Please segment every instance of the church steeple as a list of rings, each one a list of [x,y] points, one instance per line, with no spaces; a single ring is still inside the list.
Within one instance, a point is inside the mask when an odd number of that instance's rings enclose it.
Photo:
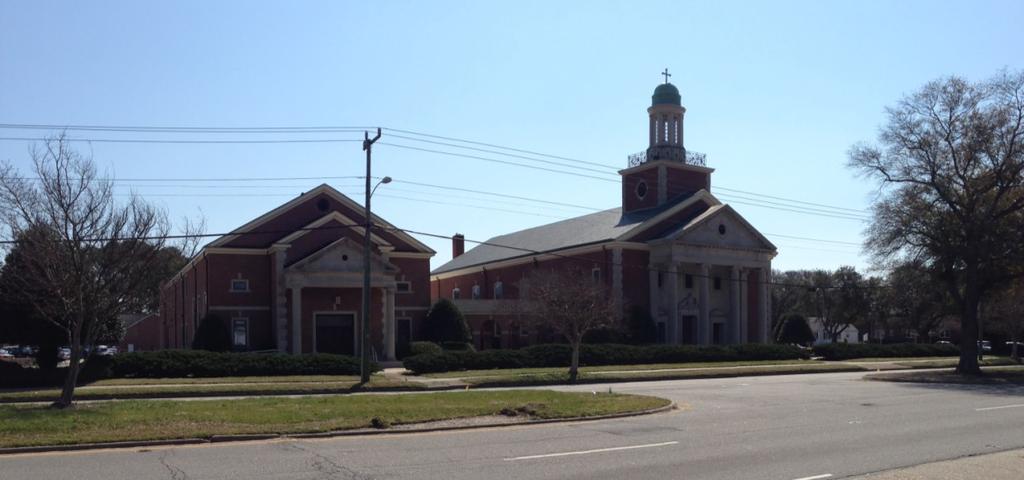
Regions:
[[[701,189],[710,190],[710,174],[714,170],[706,167],[704,154],[686,151],[684,140],[684,118],[686,111],[681,102],[681,96],[677,87],[668,81],[671,75],[666,68],[661,74],[666,80],[656,87],[651,98],[651,105],[647,110],[649,117],[649,146],[644,152],[628,156],[628,168],[619,172],[622,177],[623,213],[657,207],[679,200]]]
[[[683,138],[684,128],[684,117],[686,110],[681,104],[681,96],[678,89],[667,80],[671,76],[666,68],[662,74],[665,78],[665,82],[657,87],[652,96],[652,105],[647,109],[650,120],[650,136],[647,154],[648,160],[665,159],[671,159],[680,160],[685,159],[685,150]]]

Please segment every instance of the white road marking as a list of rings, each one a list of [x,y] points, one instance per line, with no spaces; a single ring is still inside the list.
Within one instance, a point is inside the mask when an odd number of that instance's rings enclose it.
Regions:
[[[678,440],[660,443],[639,445],[606,448],[580,451],[576,451],[555,453],[525,456],[509,458],[503,459],[506,461],[511,461],[535,459],[589,454],[616,451],[659,447],[678,444]]]
[[[833,476],[832,474],[820,474],[822,475],[818,475],[806,477],[802,477],[794,480],[817,480],[822,479],[829,478]]]
[[[1019,408],[1024,407],[1024,404],[1016,404],[1012,405],[1008,405],[991,407],[980,408],[974,409],[977,411],[985,411],[1002,409],[1013,408]]]

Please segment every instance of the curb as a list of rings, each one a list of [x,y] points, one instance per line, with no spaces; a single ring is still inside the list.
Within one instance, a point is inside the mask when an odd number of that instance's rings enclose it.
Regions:
[[[89,443],[70,445],[43,446],[0,448],[0,456],[31,453],[60,452],[105,449],[187,445],[268,440],[277,439],[310,439],[391,434],[392,435],[480,429],[497,427],[522,426],[604,420],[649,415],[667,412],[677,408],[677,404],[673,402],[665,406],[639,411],[584,417],[534,420],[518,423],[492,423],[458,426],[413,428],[397,430],[385,429],[359,429],[324,432],[289,434],[261,434],[215,435],[207,439],[193,438],[166,440]]]
[[[198,438],[186,438],[184,439],[158,440],[144,441],[106,442],[66,445],[40,446],[22,447],[0,448],[0,455],[28,453],[57,452],[117,448],[129,448],[159,446],[167,446],[186,445],[210,443],[210,440]]]

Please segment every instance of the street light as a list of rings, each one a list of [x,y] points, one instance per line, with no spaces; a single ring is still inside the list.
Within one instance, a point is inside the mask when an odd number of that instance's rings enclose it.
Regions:
[[[381,131],[379,127],[374,138],[370,140],[368,132],[365,133],[363,148],[366,152],[365,202],[364,245],[364,270],[360,338],[359,344],[361,384],[368,384],[370,375],[369,366],[369,354],[368,347],[370,334],[369,329],[371,269],[371,231],[372,227],[371,196],[380,185],[390,183],[392,178],[386,176],[381,179],[371,188],[371,159],[372,145],[381,137]]]

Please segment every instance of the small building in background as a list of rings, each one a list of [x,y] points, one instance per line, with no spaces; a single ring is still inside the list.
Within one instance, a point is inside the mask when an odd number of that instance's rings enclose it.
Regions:
[[[832,343],[830,335],[826,331],[821,321],[820,317],[807,317],[807,321],[815,337],[814,345],[828,344]],[[836,343],[850,343],[852,344],[861,343],[861,338],[859,330],[853,325],[848,325],[839,336]]]

